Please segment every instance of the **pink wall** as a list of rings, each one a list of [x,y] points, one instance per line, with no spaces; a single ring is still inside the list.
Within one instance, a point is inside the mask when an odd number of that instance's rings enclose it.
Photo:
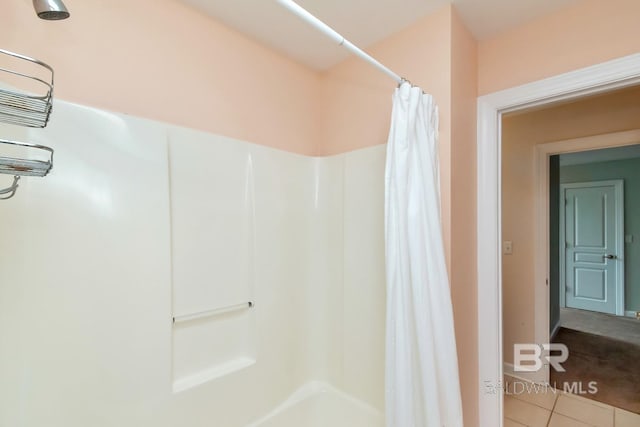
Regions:
[[[477,378],[478,374],[477,296],[476,237],[476,199],[474,190],[476,185],[476,111],[477,89],[477,44],[456,13],[452,13],[452,37],[451,134],[451,227],[450,235],[451,243],[451,284],[459,355],[460,373],[462,380],[462,393],[465,406],[465,425],[472,426],[476,424],[472,421],[478,412]]]
[[[3,5],[0,29],[0,47],[44,60],[55,68],[56,76],[55,96],[60,99],[199,129],[273,147],[310,155],[317,151],[319,122],[319,78],[318,74],[270,50],[194,10],[172,0],[99,0],[67,1],[72,16],[68,21],[48,22],[37,18],[29,1],[12,0]]]
[[[472,426],[477,425],[478,414],[477,353],[477,302],[475,242],[475,211],[476,201],[469,189],[475,187],[475,144],[477,81],[477,44],[451,6],[446,6],[408,28],[367,49],[370,54],[395,71],[433,95],[440,108],[440,156],[443,230],[451,282],[465,421],[465,425]],[[319,154],[328,155],[385,143],[388,136],[391,108],[391,96],[395,83],[382,73],[356,58],[351,58],[324,73],[322,84],[322,144]]]
[[[396,83],[384,74],[358,58],[352,57],[325,72],[323,76],[323,143],[320,154],[328,155],[385,143],[387,142],[391,111],[391,96]],[[449,144],[449,122],[451,74],[450,70],[451,10],[447,7],[441,9],[408,28],[367,49],[370,54],[400,75],[410,79],[413,83],[422,87],[434,96],[439,106],[445,113],[441,115],[441,129],[446,132],[440,136]]]
[[[380,144],[387,142],[392,104],[391,97],[396,84],[393,80],[360,59],[353,57],[330,69],[323,75],[321,99],[322,103],[322,145],[318,155],[330,155]],[[433,95],[440,109],[440,149],[442,206],[446,245],[450,242],[449,230],[450,194],[450,123],[451,97],[450,93],[451,79],[450,49],[451,37],[451,7],[445,7],[408,28],[367,49],[370,54],[400,75],[404,76]]]
[[[322,108],[322,145],[319,155],[329,155],[380,144],[387,142],[392,104],[391,97],[396,83],[384,74],[357,58],[351,58],[329,70],[323,75]],[[445,240],[449,245],[450,178],[451,44],[451,7],[445,7],[408,28],[367,49],[370,54],[400,75],[404,76],[433,95],[440,109],[440,154],[443,220],[445,224]]]
[[[526,83],[631,54],[640,51],[640,26],[637,21],[640,14],[640,0],[585,0],[551,15],[533,21],[479,44],[479,61],[478,80],[479,94],[485,94]]]

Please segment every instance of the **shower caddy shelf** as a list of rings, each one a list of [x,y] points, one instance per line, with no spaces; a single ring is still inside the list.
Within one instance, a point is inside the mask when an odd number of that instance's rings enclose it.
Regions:
[[[25,90],[10,89],[0,86],[0,122],[15,125],[34,128],[43,128],[47,126],[52,109],[54,72],[52,67],[38,60],[2,49],[0,49],[0,58],[13,60],[19,63],[34,66],[43,71],[46,77],[39,77],[8,68],[0,67],[0,78],[9,78],[24,84],[29,84],[39,89],[38,94]],[[46,152],[48,160],[18,158],[9,156],[0,156],[0,173],[14,175],[13,185],[0,190],[0,200],[5,200],[14,196],[21,176],[34,176],[45,177],[53,167],[53,149],[43,145],[0,139],[0,145],[8,145],[22,147],[31,152],[37,150]]]

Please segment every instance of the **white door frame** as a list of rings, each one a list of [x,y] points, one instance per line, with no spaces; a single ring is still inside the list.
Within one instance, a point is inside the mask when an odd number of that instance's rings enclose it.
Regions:
[[[615,191],[616,202],[615,233],[617,237],[616,242],[615,254],[617,257],[615,268],[616,272],[616,291],[615,314],[619,316],[624,316],[625,286],[624,265],[625,261],[624,252],[624,182],[621,178],[614,180],[581,182],[561,184],[560,196],[561,196],[559,208],[560,212],[560,233],[559,240],[560,252],[559,269],[560,307],[566,307],[566,244],[565,221],[566,205],[564,202],[564,190],[570,188],[582,188],[609,185],[614,187]]]
[[[549,157],[555,155],[632,145],[640,143],[640,129],[571,139],[535,145],[535,172],[534,177],[536,185],[535,216],[536,220],[535,235],[535,283],[545,282],[549,276]],[[537,343],[545,343],[549,341],[550,329],[548,313],[550,309],[548,286],[538,286],[535,290],[535,308],[534,335]],[[547,367],[544,372],[533,380],[548,381],[549,375]]]
[[[503,113],[610,90],[640,83],[640,53],[625,57],[517,87],[478,97],[477,150],[477,243],[478,305],[479,421],[481,427],[495,427],[503,425],[503,404],[502,393],[492,393],[498,385],[502,384],[503,367],[502,334],[501,232],[501,119]],[[548,293],[543,285],[542,300],[536,292],[536,307],[545,305]],[[536,272],[541,270],[540,265],[548,262],[536,258]],[[546,233],[537,233],[539,240],[547,239]],[[540,283],[540,277],[536,274],[536,283]],[[536,242],[537,249],[541,242]]]

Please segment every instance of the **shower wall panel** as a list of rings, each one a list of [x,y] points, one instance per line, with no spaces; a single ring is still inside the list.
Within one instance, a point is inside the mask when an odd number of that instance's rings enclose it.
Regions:
[[[256,400],[267,402],[272,407],[308,379],[306,366],[309,349],[305,344],[308,331],[308,306],[304,298],[309,285],[307,279],[310,270],[309,253],[309,235],[312,226],[309,222],[312,210],[312,188],[311,158],[250,144],[255,184],[255,199],[256,261],[255,265],[256,313],[260,329],[257,342],[258,351],[257,366],[261,368],[256,374],[253,386]]]
[[[51,122],[46,129],[34,129],[15,135],[11,126],[0,125],[0,135],[52,146],[55,150],[53,171],[46,178],[22,178],[16,196],[0,203],[0,222],[2,229],[0,246],[0,427],[147,426],[158,404],[166,399],[171,347],[170,324],[170,251],[167,152],[165,132],[158,124],[56,101]],[[4,184],[9,176],[1,175],[0,180]]]
[[[386,146],[377,146],[345,154],[344,207],[344,280],[343,284],[344,318],[343,362],[344,366],[344,390],[384,411],[385,327],[386,298],[385,285],[384,220],[384,172],[386,153]]]
[[[49,127],[27,131],[0,124],[1,135],[52,146],[55,150],[53,173],[44,178],[24,178],[14,199],[1,202],[0,276],[0,426],[47,427],[104,426],[211,426],[240,427],[263,415],[308,381],[327,381],[379,406],[383,355],[384,296],[380,198],[383,151],[379,147],[327,158],[306,157],[235,140],[58,101]],[[245,302],[254,301],[255,307],[173,324],[173,318]]]
[[[254,299],[254,205],[253,182],[248,144],[188,129],[170,128],[169,133],[169,173],[170,179],[173,318],[173,391],[182,391],[255,363],[255,315],[249,305]]]
[[[253,249],[254,198],[252,173],[248,144],[188,129],[171,128],[169,132],[169,148],[171,211],[173,303],[174,316],[182,316],[244,303],[251,301]]]
[[[307,378],[317,378],[341,387],[343,375],[342,354],[343,320],[343,240],[344,156],[336,156],[324,158],[314,158],[310,164],[313,175],[313,187],[311,193],[313,208],[308,218],[309,240],[310,249],[308,257],[310,264],[307,274],[304,299],[307,312],[305,317],[308,323],[305,335],[305,342],[307,361]]]

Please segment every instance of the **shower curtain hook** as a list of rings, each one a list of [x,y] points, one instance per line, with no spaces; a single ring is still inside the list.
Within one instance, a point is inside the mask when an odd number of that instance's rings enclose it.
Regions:
[[[411,82],[411,81],[404,77],[401,77],[401,81],[398,83],[397,88],[400,88],[404,82],[408,83],[412,86],[414,85]]]

